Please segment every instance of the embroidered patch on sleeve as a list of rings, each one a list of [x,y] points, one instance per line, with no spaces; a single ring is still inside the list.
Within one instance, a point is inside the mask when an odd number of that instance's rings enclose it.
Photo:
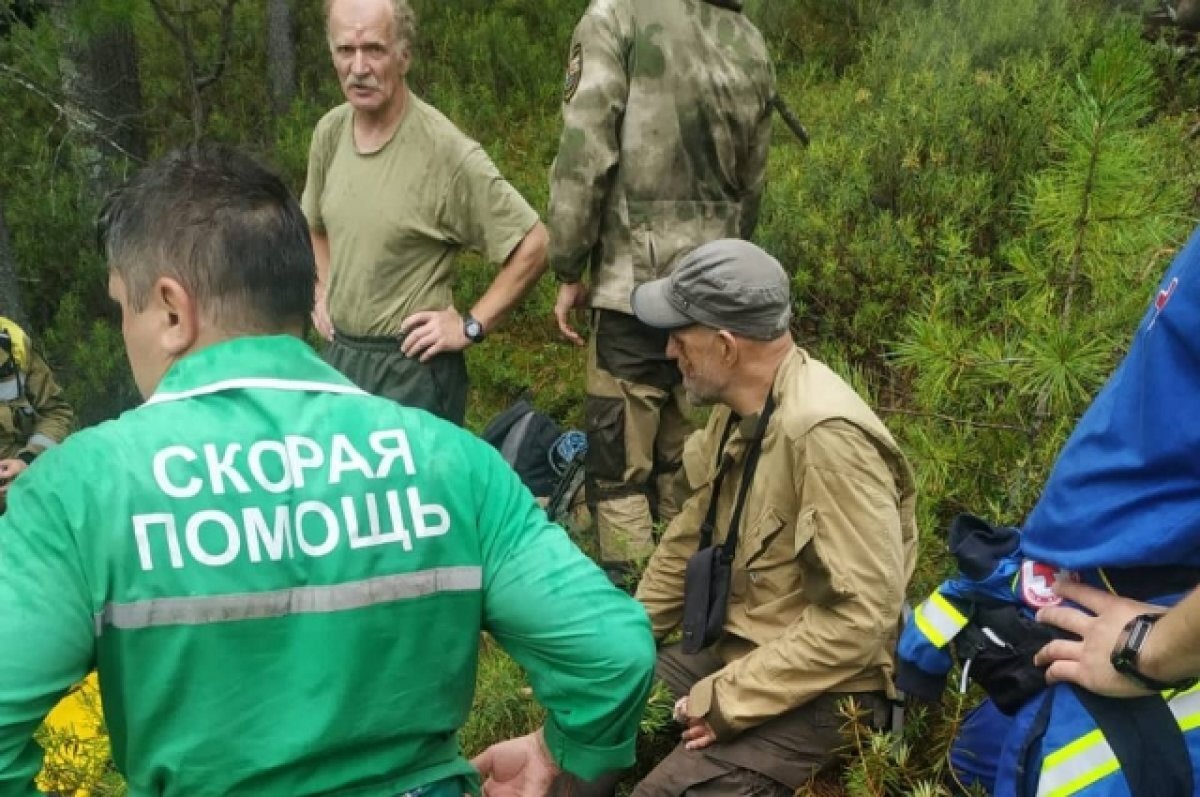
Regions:
[[[1053,591],[1054,584],[1059,581],[1080,582],[1079,573],[1063,568],[1059,568],[1027,559],[1022,562],[1020,574],[1021,597],[1027,606],[1037,609],[1060,604],[1063,599]]]
[[[580,43],[576,42],[572,47],[568,61],[564,84],[564,103],[569,103],[575,94],[580,82],[582,73],[582,48]]]

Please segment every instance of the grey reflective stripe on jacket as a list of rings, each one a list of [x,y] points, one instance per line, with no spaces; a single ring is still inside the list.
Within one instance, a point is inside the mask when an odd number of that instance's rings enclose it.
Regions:
[[[100,637],[106,625],[122,629],[135,629],[171,625],[192,625],[300,614],[342,611],[444,592],[480,590],[482,586],[482,569],[477,566],[444,568],[386,576],[334,585],[300,587],[265,592],[201,597],[173,597],[126,603],[107,603],[102,613],[96,615],[96,635]]]

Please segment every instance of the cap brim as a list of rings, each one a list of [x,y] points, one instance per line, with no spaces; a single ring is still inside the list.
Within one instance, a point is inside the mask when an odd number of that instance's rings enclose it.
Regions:
[[[665,278],[640,285],[635,288],[631,296],[631,307],[636,317],[643,323],[650,327],[662,329],[676,329],[696,323],[693,319],[683,314],[672,305],[668,298],[670,287],[670,278]]]

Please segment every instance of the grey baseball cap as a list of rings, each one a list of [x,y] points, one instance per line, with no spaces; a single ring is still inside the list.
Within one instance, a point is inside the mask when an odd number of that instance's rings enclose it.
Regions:
[[[735,239],[721,239],[704,244],[684,256],[670,276],[638,286],[631,295],[632,310],[638,319],[649,326],[662,329],[674,329],[696,324],[726,330],[756,340],[773,340],[787,331],[791,314],[788,276],[777,260],[752,243]]]

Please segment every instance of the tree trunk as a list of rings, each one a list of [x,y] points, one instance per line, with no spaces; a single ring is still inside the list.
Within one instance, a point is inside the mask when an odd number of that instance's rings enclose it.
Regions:
[[[28,329],[28,320],[24,312],[15,258],[10,242],[4,211],[4,197],[0,194],[0,314],[13,320],[24,329]]]
[[[59,62],[63,91],[73,136],[72,149],[77,164],[85,173],[92,198],[98,201],[114,186],[113,162],[124,158],[136,161],[144,160],[146,152],[145,139],[140,125],[142,109],[135,40],[128,20],[114,18],[105,20],[92,30],[83,31],[74,17],[82,0],[54,0],[52,10],[56,22],[65,33],[66,39]]]
[[[277,120],[286,114],[296,93],[296,49],[294,27],[294,17],[291,0],[267,0],[267,66],[272,115]]]

